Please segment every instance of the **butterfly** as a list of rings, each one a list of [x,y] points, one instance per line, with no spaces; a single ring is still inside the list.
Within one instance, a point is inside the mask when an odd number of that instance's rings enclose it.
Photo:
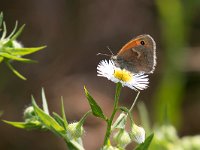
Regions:
[[[148,73],[153,73],[156,65],[156,44],[154,40],[150,35],[146,34],[142,35],[140,35],[135,38],[134,38],[122,47],[117,54],[118,55],[114,55],[112,54],[111,58],[116,66],[122,68],[120,69],[125,69],[133,73],[145,73],[150,74]]]

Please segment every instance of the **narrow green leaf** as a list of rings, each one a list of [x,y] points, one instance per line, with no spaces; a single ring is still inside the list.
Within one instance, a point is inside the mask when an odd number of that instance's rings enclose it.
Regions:
[[[65,125],[62,117],[57,114],[58,113],[53,112],[53,117],[59,125],[61,125],[64,129],[65,127]]]
[[[61,102],[62,116],[64,122],[65,128],[66,129],[68,125],[68,123],[66,118],[64,106],[63,97],[61,97]]]
[[[26,24],[22,25],[16,33],[12,36],[10,40],[12,41],[17,39],[17,38],[22,32],[25,26],[25,25]]]
[[[13,67],[8,61],[5,61],[7,65],[11,70],[14,74],[23,80],[28,80],[22,75],[15,69]]]
[[[42,47],[37,47],[23,48],[12,48],[8,47],[3,49],[4,52],[7,52],[13,55],[25,56],[26,55],[31,54],[40,50],[44,49],[46,46],[40,46]]]
[[[18,21],[16,21],[15,26],[13,30],[9,36],[7,37],[8,39],[13,36],[18,26]]]
[[[25,129],[27,129],[27,126],[25,122],[14,122],[3,120],[4,122],[18,128]]]
[[[106,120],[106,118],[104,114],[103,113],[102,109],[100,107],[89,93],[86,88],[87,87],[84,87],[85,93],[86,96],[92,110],[92,112],[94,116],[99,117],[105,120]]]
[[[0,16],[0,27],[1,27],[3,20],[3,13],[1,11]]]
[[[18,31],[4,44],[4,47],[8,47],[12,45],[12,41],[16,40],[17,38],[22,32],[25,26],[25,25],[26,24],[22,25]]]
[[[139,145],[134,149],[136,150],[148,150],[148,149],[153,138],[154,134],[152,132],[152,134],[148,136],[145,140],[145,142]]]
[[[9,54],[10,53],[0,52],[0,56],[3,57],[13,60],[27,63],[35,63],[38,62],[30,59],[28,59],[24,58]]]
[[[1,39],[1,40],[5,38],[7,33],[6,23],[4,21],[3,23],[3,33]]]
[[[26,123],[28,122],[15,122],[3,120],[4,122],[18,128],[29,130],[37,129],[42,127],[41,123],[38,121],[30,122]]]
[[[58,134],[60,134],[64,132],[64,128],[57,123],[54,119],[55,118],[53,118],[47,114],[41,109],[38,107],[33,97],[32,98],[32,104],[36,113],[41,120],[47,128],[51,130],[51,131],[55,130]]]
[[[80,119],[79,124],[79,126],[83,126],[83,125],[85,121],[89,114],[90,115],[92,112],[92,110],[89,110],[88,112],[84,114],[84,116]]]
[[[42,95],[42,99],[43,109],[45,113],[49,115],[49,113],[47,101],[45,95],[44,88],[42,88],[42,93],[41,91]]]

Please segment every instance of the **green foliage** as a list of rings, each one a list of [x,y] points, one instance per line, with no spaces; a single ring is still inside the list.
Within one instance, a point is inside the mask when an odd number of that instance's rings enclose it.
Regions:
[[[106,119],[105,115],[104,115],[102,110],[89,93],[84,87],[86,96],[91,107],[91,109],[77,122],[72,123],[68,123],[66,118],[63,100],[61,96],[61,111],[62,117],[54,111],[52,117],[49,112],[48,105],[43,87],[41,92],[43,109],[40,108],[32,96],[32,105],[26,108],[24,112],[24,122],[16,122],[8,121],[4,120],[4,122],[15,127],[22,129],[31,130],[35,129],[43,131],[50,131],[56,135],[60,137],[66,142],[67,146],[70,150],[84,150],[82,142],[82,136],[84,133],[83,125],[88,115],[92,113],[94,116],[102,118],[103,120],[107,122],[107,128],[105,137],[106,141],[102,148],[106,149],[112,147],[109,140],[112,132],[116,129],[122,130],[114,137],[117,145],[116,149],[124,150],[127,145],[132,141],[129,133],[125,129],[126,124],[127,120],[127,115],[132,120],[130,111],[125,107],[118,107],[119,96],[121,89],[121,84],[117,84],[115,98],[114,110],[110,118]],[[150,137],[148,137],[143,144],[138,145],[138,150],[146,150],[148,147],[151,141]],[[113,120],[115,113],[118,109],[123,111],[113,124]],[[133,125],[133,120],[132,123]]]
[[[65,126],[63,118],[60,117],[57,113],[53,112],[53,117],[59,125],[63,127],[65,130],[66,128],[66,126]]]
[[[42,95],[43,109],[39,108],[34,99],[32,95],[32,106],[28,107],[25,111],[24,113],[24,117],[25,121],[23,122],[15,122],[3,120],[6,123],[13,126],[18,128],[23,129],[29,130],[38,129],[42,131],[45,130],[50,131],[56,135],[61,136],[59,137],[63,138],[67,145],[70,150],[84,150],[83,145],[82,147],[82,142],[81,138],[77,139],[72,138],[71,140],[67,135],[68,131],[67,126],[68,128],[68,124],[64,113],[65,112],[63,102],[62,103],[62,112],[63,118],[58,115],[57,113],[53,113],[52,117],[49,113],[49,111],[47,102],[43,88],[41,93]],[[84,119],[77,124],[81,124],[85,121],[82,121],[85,120],[87,115],[86,116],[85,114]],[[82,129],[82,125],[80,126]],[[33,113],[32,111],[33,109]]]
[[[17,39],[23,31],[25,25],[22,25],[17,31],[18,23],[17,21],[12,32],[7,37],[7,29],[6,24],[7,23],[3,22],[3,13],[1,13],[0,16],[0,33],[2,30],[2,35],[0,38],[0,63],[3,62],[7,63],[6,64],[13,73],[20,78],[24,80],[26,80],[26,78],[17,71],[11,64],[12,61],[18,61],[24,63],[36,63],[36,61],[30,59],[24,58],[23,57],[23,56],[34,53],[41,50],[45,48],[46,46],[37,47],[33,47],[27,48],[23,47],[22,44],[17,41]],[[3,24],[3,29],[1,29],[1,25]]]
[[[106,120],[106,118],[101,108],[96,102],[93,98],[89,93],[86,88],[87,87],[84,87],[85,93],[86,96],[92,110],[92,112],[94,116],[102,118],[104,120]]]
[[[68,124],[66,117],[65,112],[64,106],[63,97],[61,97],[61,104],[62,114],[62,118],[65,130],[67,128]]]
[[[37,120],[28,122],[13,122],[4,120],[4,122],[18,128],[29,130],[38,129],[45,129],[41,126],[43,125],[38,121]]]
[[[32,98],[32,104],[34,108],[35,112],[40,119],[43,123],[47,129],[48,128],[49,130],[53,130],[57,132],[58,133],[64,133],[64,128],[57,123],[54,118],[47,114],[41,109],[38,107],[33,97]]]
[[[153,138],[154,134],[152,134],[148,136],[145,140],[145,142],[139,145],[134,149],[136,150],[148,150],[149,147]]]

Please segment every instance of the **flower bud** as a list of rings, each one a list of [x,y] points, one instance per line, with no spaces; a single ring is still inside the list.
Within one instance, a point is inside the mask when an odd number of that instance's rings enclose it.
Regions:
[[[84,131],[83,127],[81,126],[80,126],[79,122],[74,122],[76,123],[72,123],[67,126],[67,137],[70,139],[75,139],[79,138],[83,135]]]
[[[22,48],[23,47],[21,43],[15,40],[13,40],[12,43],[12,47],[15,48]]]
[[[125,148],[131,141],[129,134],[128,135],[127,131],[123,130],[118,131],[116,134],[115,134],[113,138],[114,138],[114,140],[117,144],[117,146],[121,148]]]
[[[24,112],[24,118],[25,120],[30,119],[31,119],[36,116],[35,115],[35,114],[33,106],[30,106],[26,108]]]
[[[116,120],[112,126],[112,130],[115,129],[124,129],[126,124],[127,118],[127,116],[123,111]]]
[[[140,127],[135,124],[134,124],[131,129],[131,132],[129,134],[131,138],[131,139],[140,144],[144,142],[145,140],[145,130],[141,127]]]

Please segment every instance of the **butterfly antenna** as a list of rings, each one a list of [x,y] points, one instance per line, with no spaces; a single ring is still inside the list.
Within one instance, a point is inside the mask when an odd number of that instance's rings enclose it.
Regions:
[[[113,57],[114,55],[114,54],[110,48],[109,47],[108,45],[107,48],[110,52]]]
[[[106,56],[111,57],[109,54],[97,53],[97,55],[102,55]]]

